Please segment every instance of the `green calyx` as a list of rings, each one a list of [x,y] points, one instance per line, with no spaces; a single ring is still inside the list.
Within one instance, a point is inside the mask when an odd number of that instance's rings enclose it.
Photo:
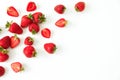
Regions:
[[[33,17],[31,13],[28,15],[28,19],[29,17],[32,21],[33,19]]]
[[[0,46],[0,52],[4,53],[5,54],[9,53],[8,52],[8,50],[3,48],[3,47]]]
[[[13,21],[9,22],[7,20],[6,26],[5,24],[6,28],[9,28],[11,24]]]
[[[43,14],[42,16],[38,16],[40,17],[38,18],[40,23],[47,21],[46,20],[45,16]]]
[[[32,33],[34,35],[37,33],[33,28]]]

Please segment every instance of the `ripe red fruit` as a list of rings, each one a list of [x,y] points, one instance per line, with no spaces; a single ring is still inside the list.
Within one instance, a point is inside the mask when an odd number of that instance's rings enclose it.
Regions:
[[[5,73],[5,68],[2,66],[0,66],[0,77],[4,75]]]
[[[55,25],[58,27],[62,28],[66,26],[67,22],[68,21],[63,18],[61,18],[55,22]]]
[[[11,36],[10,40],[11,38],[11,43],[10,47],[13,48],[17,47],[20,43],[20,39],[21,38],[17,37],[17,35],[13,36]]]
[[[46,28],[42,29],[41,32],[42,36],[46,38],[50,38],[51,34],[51,33],[50,29]]]
[[[14,17],[18,17],[19,15],[19,14],[15,7],[11,6],[9,8],[8,6],[7,13],[8,15]]]
[[[24,55],[28,58],[30,58],[35,57],[36,53],[36,51],[34,47],[30,45],[28,46],[26,46],[23,51]]]
[[[0,62],[4,62],[8,60],[9,56],[7,53],[9,52],[7,50],[2,48],[1,46],[0,48]]]
[[[32,38],[29,36],[25,38],[24,43],[26,45],[32,45],[34,41],[33,38]]]
[[[22,16],[21,22],[21,26],[22,28],[26,28],[28,26],[33,22],[32,19],[32,15],[30,14],[28,15],[26,15]]]
[[[26,9],[28,12],[36,10],[37,7],[35,2],[29,2]]]
[[[11,67],[13,71],[17,73],[18,72],[25,70],[24,69],[21,63],[19,62],[13,62],[12,64],[11,62]]]
[[[9,36],[5,36],[1,39],[0,40],[0,46],[5,49],[9,48],[11,43],[10,38]]]
[[[45,22],[45,18],[46,19],[43,13],[39,12],[35,12],[33,15],[33,18],[34,22],[39,23]]]
[[[57,4],[54,8],[55,11],[60,14],[63,14],[65,10],[66,9],[64,5],[60,4],[58,6]]]
[[[56,45],[53,43],[45,43],[44,46],[44,48],[48,53],[53,54],[54,53],[56,49]]]
[[[75,4],[75,10],[79,12],[83,11],[85,8],[85,3],[83,2],[79,2]]]
[[[40,28],[38,24],[34,23],[33,23],[29,25],[29,31],[33,34],[35,34],[39,32]]]
[[[12,22],[8,22],[7,21],[6,28],[9,28],[9,30],[11,33],[22,34],[23,32],[22,28],[15,22],[11,23]]]

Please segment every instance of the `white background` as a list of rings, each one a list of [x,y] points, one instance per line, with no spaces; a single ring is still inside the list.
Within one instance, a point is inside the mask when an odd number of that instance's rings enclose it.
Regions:
[[[40,31],[39,33],[35,35],[31,35],[31,33],[27,30],[29,29],[24,29],[24,31],[23,35],[18,35],[21,39],[21,43],[17,48],[13,49],[9,49],[9,53],[10,57],[9,60],[3,63],[0,63],[0,65],[5,67],[6,71],[5,75],[1,77],[0,76],[0,80],[39,80],[93,80],[120,80],[120,0],[72,0],[74,1],[68,0],[33,0],[37,5],[37,10],[31,13],[33,13],[39,11],[44,13],[47,19],[45,23],[41,24],[41,29],[47,27],[51,29],[52,33],[51,37],[50,39],[46,39],[41,36]],[[0,0],[0,27],[4,30],[0,34],[0,38],[1,38],[6,35],[8,35],[12,36],[14,34],[12,34],[5,29],[5,25],[6,21],[10,21],[12,20],[20,24],[21,17],[26,14],[30,14],[26,11],[26,6],[29,1],[32,1],[30,0]],[[23,44],[24,38],[29,35],[30,35],[34,38],[35,42],[33,46],[35,47],[37,52],[38,52],[37,57],[28,59],[24,55],[22,50],[26,46]],[[51,55],[44,51],[43,44],[47,42],[53,42],[57,45],[57,49],[55,53],[56,54]],[[10,66],[11,63],[17,61],[18,61],[22,63],[25,69],[23,72],[17,73],[13,72]],[[6,10],[8,6],[12,6],[11,5],[13,6],[19,11],[20,15],[18,18],[11,17],[6,14]],[[84,11],[84,12],[79,13],[74,10],[74,4],[80,1],[84,1],[86,3],[86,7]],[[64,28],[59,28],[54,25],[55,21],[62,17],[68,20],[68,25]],[[61,15],[56,13],[54,10],[54,6],[58,4],[63,4],[66,6],[66,10],[64,14]]]

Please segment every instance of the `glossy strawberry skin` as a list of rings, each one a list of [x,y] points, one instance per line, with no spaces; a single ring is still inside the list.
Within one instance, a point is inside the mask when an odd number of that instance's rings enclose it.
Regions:
[[[5,68],[2,66],[0,66],[0,77],[4,75],[5,73]]]
[[[14,17],[18,17],[19,15],[19,14],[15,7],[11,6],[9,6],[7,10],[7,14],[10,16]]]
[[[60,4],[58,6],[57,4],[54,8],[55,11],[59,14],[63,14],[65,10],[66,9],[64,5]]]
[[[33,23],[29,25],[29,31],[33,34],[35,34],[39,32],[40,28],[38,24],[34,23]]]
[[[29,36],[25,38],[24,43],[26,45],[32,45],[34,41],[33,38],[32,38]]]
[[[44,44],[44,48],[49,54],[53,54],[54,53],[56,49],[56,45],[53,43],[46,43]]]
[[[46,28],[45,28],[41,30],[41,35],[46,38],[50,38],[51,34],[51,33],[50,29]]]
[[[13,71],[17,73],[23,70],[23,67],[21,63],[19,62],[13,62],[12,64],[11,62],[11,67]]]
[[[55,25],[58,27],[62,28],[66,26],[67,22],[67,20],[63,18],[61,18],[55,22]]]
[[[17,35],[13,36],[11,36],[10,40],[11,38],[11,43],[10,47],[13,48],[17,47],[20,43],[20,39],[21,38],[17,37]]]
[[[85,7],[85,2],[79,2],[75,4],[75,10],[79,12],[80,12],[84,11]]]
[[[9,59],[9,55],[5,52],[5,53],[1,51],[0,52],[0,62],[4,62],[8,60]]]
[[[34,47],[30,45],[28,46],[26,46],[23,50],[24,55],[28,58],[30,58],[35,57],[36,53],[36,51]]]
[[[28,27],[33,21],[32,22],[32,18],[31,14],[27,15],[22,16],[21,23],[21,27],[24,28]]]
[[[30,1],[27,6],[26,11],[28,11],[28,12],[36,10],[37,7],[35,2]]]
[[[10,38],[9,36],[5,36],[1,39],[0,40],[0,46],[5,49],[9,48],[11,43]]]

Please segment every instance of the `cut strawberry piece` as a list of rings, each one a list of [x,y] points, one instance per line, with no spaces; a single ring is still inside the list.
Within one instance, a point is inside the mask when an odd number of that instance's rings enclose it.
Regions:
[[[19,15],[19,14],[15,7],[11,6],[9,8],[8,6],[7,13],[8,15],[14,17],[18,17]]]
[[[66,26],[67,22],[68,21],[63,18],[60,19],[55,22],[55,24],[56,26],[62,28]]]
[[[46,38],[50,38],[51,34],[51,33],[50,29],[46,28],[42,29],[41,32],[42,36]]]
[[[21,38],[17,37],[17,35],[13,36],[11,38],[11,43],[10,47],[13,48],[17,47],[20,43],[20,39]]]
[[[36,9],[37,7],[35,2],[29,2],[26,9],[28,12],[31,11],[37,10]]]
[[[0,77],[4,75],[5,73],[5,68],[2,66],[0,66]]]

